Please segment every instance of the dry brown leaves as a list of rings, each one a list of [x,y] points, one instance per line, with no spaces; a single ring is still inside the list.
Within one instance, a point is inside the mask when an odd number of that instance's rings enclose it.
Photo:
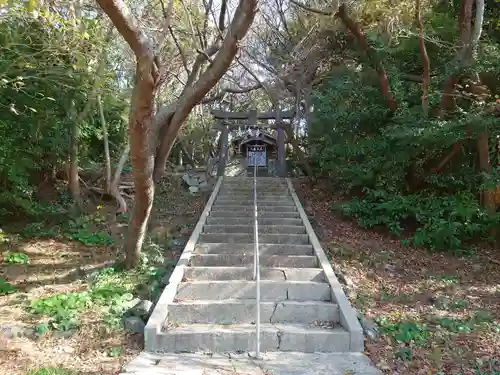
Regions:
[[[356,295],[350,302],[369,318],[385,317],[396,319],[402,318],[420,322],[428,322],[438,315],[462,318],[487,311],[493,320],[500,321],[500,266],[489,259],[500,259],[499,252],[485,247],[475,258],[459,258],[443,253],[431,253],[423,249],[404,248],[399,240],[372,230],[363,230],[353,222],[340,219],[328,209],[328,205],[339,200],[323,181],[313,188],[306,180],[295,180],[294,184],[308,214],[313,217],[315,226],[325,250],[353,285]],[[403,361],[395,358],[395,347],[387,337],[382,336],[375,342],[366,342],[366,353],[378,367],[390,374],[410,375],[427,374],[458,374],[461,366],[461,375],[475,374],[471,364],[490,359],[500,359],[500,334],[488,330],[473,330],[473,332],[440,337],[439,330],[426,346],[413,348],[413,358],[409,361]],[[449,303],[455,303],[457,308],[449,309]]]

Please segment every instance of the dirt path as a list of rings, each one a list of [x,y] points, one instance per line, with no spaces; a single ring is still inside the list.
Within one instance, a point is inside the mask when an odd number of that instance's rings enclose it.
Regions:
[[[381,370],[394,375],[444,374],[459,375],[500,375],[500,267],[488,259],[500,259],[499,254],[485,248],[475,257],[459,258],[443,253],[432,253],[422,249],[405,248],[398,240],[372,231],[362,230],[354,223],[337,218],[327,207],[336,200],[323,184],[314,189],[304,180],[296,180],[294,184],[307,212],[312,217],[325,251],[332,257],[332,263],[348,285],[346,291],[353,305],[368,318],[376,322],[381,335],[378,339],[366,342],[366,353]]]

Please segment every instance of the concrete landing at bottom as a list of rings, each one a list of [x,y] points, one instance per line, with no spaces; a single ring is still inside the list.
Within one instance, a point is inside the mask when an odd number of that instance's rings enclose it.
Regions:
[[[125,367],[121,375],[381,375],[382,373],[372,365],[368,357],[361,353],[315,353],[279,352],[264,352],[262,360],[254,360],[247,354],[204,354],[200,353],[170,354],[151,354],[143,352]]]

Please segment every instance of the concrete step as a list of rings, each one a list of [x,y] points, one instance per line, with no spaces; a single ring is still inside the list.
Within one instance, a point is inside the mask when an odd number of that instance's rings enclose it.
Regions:
[[[246,254],[195,254],[191,256],[189,266],[196,266],[211,267],[218,266],[248,266],[253,265],[254,257],[252,253]],[[261,255],[259,260],[262,267],[284,267],[307,268],[313,268],[318,267],[318,261],[315,256],[299,255],[286,256],[280,255]]]
[[[244,211],[237,211],[233,210],[231,211],[227,209],[222,210],[223,209],[210,210],[210,216],[215,217],[221,218],[244,217],[253,217],[253,211],[246,212]],[[278,219],[285,218],[283,219],[292,218],[296,218],[294,219],[300,218],[298,211],[292,212],[287,212],[265,211],[259,211],[259,218],[269,218]]]
[[[172,327],[157,336],[157,347],[164,352],[210,352],[214,353],[229,352],[247,352],[255,350],[255,326],[251,324],[242,324],[240,325],[187,325]],[[261,348],[262,352],[271,351],[290,351],[310,353],[317,352],[349,352],[349,333],[339,326],[329,329],[307,325],[261,324]]]
[[[293,226],[287,225],[261,225],[259,221],[258,230],[259,234],[302,234],[306,233],[305,227],[303,225]],[[254,234],[254,225],[204,225],[203,233],[243,233]]]
[[[216,217],[208,216],[206,221],[207,225],[253,225],[255,219],[251,216],[249,217],[231,218],[220,218]],[[259,226],[264,225],[274,225],[276,224],[294,226],[303,224],[301,219],[286,219],[280,218],[274,219],[258,217]]]
[[[208,281],[199,281],[183,282],[179,284],[176,297],[179,299],[190,300],[205,299],[218,300],[231,299],[248,299],[255,298],[256,294],[256,285],[254,281],[234,280],[218,281],[210,280]],[[331,301],[331,293],[329,285],[323,282],[303,281],[284,281],[262,280],[260,291],[262,301],[290,300],[293,301]]]
[[[253,280],[253,266],[247,267],[219,267],[186,267],[184,275],[185,281],[198,280]],[[261,267],[260,272],[260,276],[261,280],[294,281],[306,281],[325,282],[325,277],[323,269],[319,268],[288,268],[282,267],[278,268],[268,267]]]
[[[245,233],[202,233],[199,237],[199,243],[233,243],[235,244],[240,243],[254,243],[254,237],[252,232],[251,234]],[[261,234],[259,237],[259,242],[266,243],[289,244],[309,244],[309,236],[306,234]]]
[[[235,204],[231,205],[215,205],[211,207],[210,213],[214,212],[223,211],[227,212],[228,211],[237,212],[243,215],[252,214],[253,216],[254,210],[254,206],[246,206]],[[293,213],[297,212],[296,206],[288,206],[274,205],[272,206],[258,206],[258,213],[267,213],[271,212],[276,213]]]
[[[243,244],[213,243],[204,243],[195,245],[194,252],[200,254],[246,254],[253,255],[254,251],[253,243]],[[279,244],[273,244],[259,243],[259,252],[261,256],[268,255],[314,255],[314,251],[312,245]]]
[[[234,299],[229,300],[208,300],[184,301],[176,300],[168,306],[168,323],[179,324],[215,324],[219,325],[236,324],[251,324],[255,323],[257,307],[255,299]],[[308,324],[317,321],[329,322],[332,326],[339,322],[339,311],[337,305],[329,302],[315,301],[267,301],[260,304],[261,322],[269,323],[298,324]]]

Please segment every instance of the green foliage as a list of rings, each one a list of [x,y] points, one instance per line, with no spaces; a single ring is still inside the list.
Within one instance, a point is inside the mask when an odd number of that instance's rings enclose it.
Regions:
[[[113,241],[111,236],[107,233],[96,230],[98,224],[101,224],[104,219],[97,213],[93,215],[79,217],[69,222],[69,227],[67,233],[67,239],[76,240],[86,245],[101,246],[110,245]]]
[[[380,332],[388,338],[393,344],[395,348],[394,356],[403,361],[410,361],[414,358],[412,349],[416,347],[423,347],[431,345],[434,341],[433,337],[451,337],[457,334],[464,333],[469,333],[482,328],[491,329],[494,322],[488,312],[476,312],[474,315],[467,318],[459,318],[451,316],[440,316],[433,318],[428,322],[423,321],[415,321],[409,318],[396,319],[384,317],[380,317],[376,319]],[[491,369],[488,362],[477,366],[477,374],[486,375],[492,375],[496,372],[487,372]]]
[[[15,292],[16,290],[15,286],[2,279],[0,279],[0,295],[5,295],[10,294]]]
[[[377,322],[381,325],[381,332],[386,334],[393,339],[396,343],[413,344],[419,346],[423,346],[426,342],[429,336],[429,330],[425,325],[414,322],[409,321],[397,322],[390,322],[385,319],[381,319]]]
[[[153,261],[144,258],[139,267],[133,270],[123,271],[117,266],[107,267],[95,272],[89,276],[89,284],[86,290],[78,292],[63,292],[31,301],[29,311],[33,314],[49,317],[48,324],[38,327],[37,331],[43,331],[49,329],[65,331],[77,328],[80,324],[79,315],[83,312],[90,309],[98,311],[104,323],[113,328],[121,327],[123,315],[136,303],[134,296],[155,300],[159,297],[162,285],[161,281],[169,270],[169,264],[163,264],[163,259],[152,256]]]
[[[407,237],[405,245],[424,246],[434,250],[448,250],[456,252],[469,252],[472,243],[477,240],[489,240],[490,229],[500,223],[500,215],[485,212],[479,201],[479,192],[485,188],[493,188],[500,185],[498,169],[483,174],[477,169],[475,135],[482,131],[489,131],[492,160],[498,162],[494,147],[500,127],[499,120],[484,112],[484,104],[462,87],[462,95],[457,98],[457,111],[447,119],[424,115],[421,106],[421,85],[405,79],[408,74],[420,75],[422,67],[415,29],[400,28],[389,44],[384,46],[380,38],[367,32],[370,42],[377,48],[377,56],[382,58],[389,77],[391,89],[398,104],[398,111],[394,114],[389,112],[375,72],[368,67],[369,61],[362,57],[354,68],[346,67],[343,73],[338,69],[324,84],[313,92],[314,118],[308,129],[308,145],[310,160],[317,175],[330,180],[349,199],[345,204],[330,207],[356,219],[361,227],[385,227],[392,235]],[[442,10],[425,17],[426,43],[433,75],[429,95],[430,108],[437,108],[441,97],[440,84],[457,68],[451,62],[456,52],[452,47],[457,39],[456,22],[451,11]],[[474,71],[485,72],[500,71],[500,49],[496,43],[486,38],[481,45]],[[461,151],[437,173],[432,173],[432,168],[436,167],[451,150],[455,142],[463,140]],[[491,84],[492,95],[500,95],[500,85]],[[464,141],[466,128],[472,133]]]
[[[21,9],[13,9],[0,18],[0,182],[0,215],[24,214],[37,215],[51,210],[50,206],[37,202],[36,195],[39,182],[51,177],[62,168],[68,157],[71,124],[75,121],[74,112],[79,113],[87,102],[95,79],[94,58],[102,48],[102,31],[97,21],[85,20],[85,32],[74,28],[71,22],[54,13],[42,10],[39,19],[27,14]],[[127,104],[119,95],[107,93],[113,82],[108,74],[104,79],[102,94],[111,143],[119,146],[125,138],[123,112]],[[80,126],[80,163],[98,160],[102,164],[102,132],[98,114],[95,110]]]
[[[30,261],[28,255],[24,254],[25,253],[13,252],[7,251],[4,255],[4,263],[9,264],[29,264]]]
[[[407,245],[424,246],[434,250],[449,250],[455,252],[461,252],[468,250],[467,245],[470,241],[480,238],[488,238],[490,229],[500,222],[500,215],[490,215],[481,208],[476,198],[467,192],[461,192],[451,196],[439,196],[432,192],[427,192],[406,195],[392,194],[382,190],[367,190],[363,198],[356,197],[344,204],[331,207],[340,210],[343,214],[356,218],[359,225],[368,228],[380,226],[385,226],[394,236],[403,236],[406,224],[419,225],[409,239],[402,241]]]

